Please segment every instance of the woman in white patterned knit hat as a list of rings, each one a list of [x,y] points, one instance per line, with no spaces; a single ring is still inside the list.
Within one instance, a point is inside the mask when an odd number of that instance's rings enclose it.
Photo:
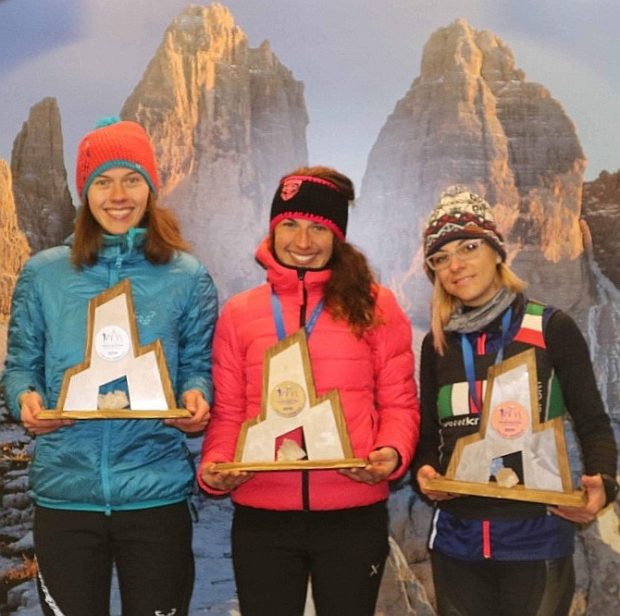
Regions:
[[[430,331],[423,341],[420,374],[422,420],[420,442],[411,470],[416,488],[435,505],[429,545],[438,607],[440,615],[496,616],[567,615],[574,590],[573,554],[575,525],[591,522],[600,510],[616,498],[616,443],[596,385],[586,342],[572,319],[561,311],[528,299],[523,293],[525,285],[507,266],[504,240],[498,230],[489,203],[465,187],[457,186],[447,189],[431,214],[424,236],[425,268],[433,284]],[[541,421],[569,412],[583,453],[584,471],[581,481],[587,499],[583,507],[547,507],[543,504],[477,496],[461,496],[431,489],[427,482],[445,473],[459,438],[479,432],[482,407],[482,392],[489,367],[529,349],[535,350]],[[512,453],[494,461],[522,483],[524,463],[519,453]]]

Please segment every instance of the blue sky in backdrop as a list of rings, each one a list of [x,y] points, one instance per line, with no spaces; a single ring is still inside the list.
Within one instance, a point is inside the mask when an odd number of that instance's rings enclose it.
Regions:
[[[386,119],[418,75],[423,46],[433,32],[462,16],[477,30],[487,29],[495,33],[514,51],[517,66],[524,70],[528,80],[544,84],[572,118],[589,162],[585,177],[592,180],[603,169],[614,171],[620,168],[620,72],[619,1],[613,0],[230,0],[224,2],[254,48],[267,38],[281,62],[305,85],[305,98],[310,120],[307,136],[311,163],[335,165],[360,184],[369,151]],[[66,159],[72,185],[75,152],[79,138],[104,116],[118,113],[160,43],[166,26],[190,2],[179,0],[0,0],[0,158],[10,161],[13,140],[27,118],[30,107],[48,95],[57,98],[62,118]]]

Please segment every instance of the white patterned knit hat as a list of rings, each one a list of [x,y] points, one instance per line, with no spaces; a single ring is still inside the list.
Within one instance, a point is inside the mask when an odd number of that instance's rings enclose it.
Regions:
[[[424,235],[424,253],[426,258],[438,251],[443,245],[454,240],[470,238],[482,238],[495,250],[499,253],[503,261],[507,258],[504,240],[498,229],[489,203],[463,185],[454,185],[446,189],[435,206],[429,218]]]

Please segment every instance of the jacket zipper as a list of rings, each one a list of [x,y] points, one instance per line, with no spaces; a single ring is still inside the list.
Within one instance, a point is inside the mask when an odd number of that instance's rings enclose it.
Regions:
[[[102,489],[105,502],[105,515],[111,515],[112,511],[111,500],[110,471],[109,465],[111,433],[109,421],[104,421],[101,457],[101,467]]]
[[[111,498],[110,471],[111,426],[109,421],[104,421],[103,432],[101,458],[101,473],[102,489],[105,502],[105,514],[110,516],[112,511]],[[117,284],[120,278],[120,271],[122,267],[123,261],[122,255],[118,254],[113,265],[109,266],[108,285],[108,289]]]
[[[482,520],[482,547],[483,557],[486,559],[491,559],[492,555],[491,534],[491,524],[490,520]],[[485,355],[487,350],[487,338],[486,333],[481,333],[478,337],[476,350],[478,355]],[[482,381],[477,381],[476,386],[478,389],[478,399],[483,400]]]
[[[301,270],[297,269],[298,285],[298,299],[300,307],[299,320],[299,327],[302,328],[306,325],[307,300],[307,292],[304,281],[305,274],[305,270]],[[304,469],[301,473],[302,486],[301,484],[302,494],[302,507],[304,511],[310,511],[310,503],[309,472]]]

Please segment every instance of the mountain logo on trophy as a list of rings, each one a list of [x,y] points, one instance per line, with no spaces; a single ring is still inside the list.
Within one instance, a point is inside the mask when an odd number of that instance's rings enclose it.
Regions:
[[[268,470],[285,470],[317,468],[346,468],[366,466],[367,460],[354,457],[342,410],[338,392],[333,390],[319,397],[316,393],[305,331],[303,328],[267,350],[264,359],[261,411],[258,416],[243,423],[237,444],[234,462],[217,464],[216,470],[238,469],[255,471]],[[291,438],[292,434],[303,434],[302,444]]]
[[[46,410],[39,414],[41,418],[99,419],[104,418],[153,418],[186,417],[191,414],[185,409],[177,408],[164,354],[160,339],[141,347],[139,340],[130,281],[126,279],[89,301],[85,350],[83,362],[66,370],[56,410]]]
[[[488,382],[485,393],[479,432],[458,439],[444,478],[431,479],[428,484],[429,489],[455,493],[561,505],[578,506],[583,503],[584,495],[582,490],[573,491],[562,416],[542,422],[539,415],[537,376],[535,350],[529,349],[490,368]],[[503,457],[520,455],[521,479],[511,467],[503,465]]]

